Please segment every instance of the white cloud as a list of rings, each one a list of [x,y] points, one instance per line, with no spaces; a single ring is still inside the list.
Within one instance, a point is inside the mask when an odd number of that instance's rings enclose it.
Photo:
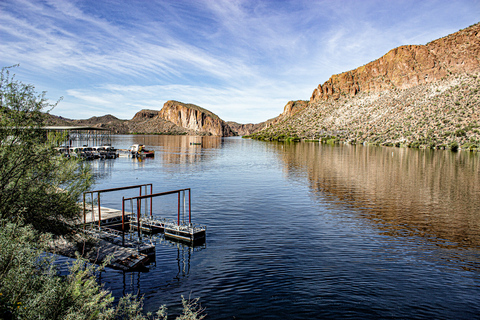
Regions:
[[[400,2],[366,1],[263,1],[135,1],[97,2],[91,8],[88,1],[52,0],[41,2],[30,0],[5,0],[0,3],[0,64],[7,65],[20,63],[19,74],[48,91],[64,95],[65,99],[54,111],[68,117],[79,118],[110,113],[122,118],[130,118],[141,108],[160,109],[165,101],[172,99],[193,103],[211,110],[226,120],[257,122],[278,115],[289,100],[308,99],[314,88],[334,74],[350,70],[377,58],[399,45],[410,43],[424,43],[469,25],[478,19],[479,3],[466,1],[450,2],[445,0],[417,2],[410,0]]]
[[[69,89],[61,104],[52,113],[70,118],[87,118],[91,116],[100,116],[106,114],[112,114],[122,119],[131,119],[135,113],[143,109],[160,110],[167,100],[175,100],[186,103],[193,103],[214,112],[223,119],[227,121],[233,120],[239,122],[260,122],[276,116],[283,111],[283,106],[289,101],[288,96],[295,94],[296,88],[269,87],[267,94],[260,92],[267,89],[258,87],[242,88],[228,87],[224,88],[202,87],[186,85],[158,85],[146,86],[109,84],[95,89]],[[82,116],[74,116],[80,112],[70,113],[68,109],[77,103],[82,106]],[[245,110],[255,110],[253,116]]]

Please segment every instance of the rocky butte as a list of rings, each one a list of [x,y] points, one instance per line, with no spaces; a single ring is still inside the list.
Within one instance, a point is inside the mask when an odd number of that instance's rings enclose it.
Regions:
[[[74,120],[51,116],[48,122],[52,125],[87,125],[110,129],[113,133],[126,134],[168,134],[179,135],[188,134],[193,135],[232,136],[237,135],[226,122],[213,113],[205,109],[193,104],[187,104],[172,100],[166,102],[161,110],[152,110],[144,109],[136,113],[134,117],[130,120],[121,120],[111,115],[100,117],[94,117],[84,120]]]
[[[166,120],[186,129],[192,131],[202,134],[206,134],[216,136],[222,136],[226,137],[235,135],[235,134],[227,123],[222,120],[215,114],[207,110],[193,104],[187,104],[172,100],[166,102],[160,111],[159,116]]]

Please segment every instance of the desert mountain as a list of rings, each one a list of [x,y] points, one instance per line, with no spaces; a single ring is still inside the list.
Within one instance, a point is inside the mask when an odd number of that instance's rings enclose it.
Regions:
[[[74,120],[53,116],[49,117],[48,124],[52,125],[71,126],[91,126],[110,129],[114,133],[126,134],[130,133],[151,134],[181,134],[202,135],[225,136],[232,136],[237,135],[226,122],[213,113],[196,105],[183,103],[176,101],[167,101],[161,110],[142,110],[136,113],[134,117],[130,120],[121,120],[111,115],[99,117],[93,117],[83,120]]]
[[[440,147],[460,145],[466,148],[480,148],[479,120],[480,114],[480,38],[480,23],[424,45],[413,45],[403,46],[393,49],[378,59],[356,69],[335,75],[315,89],[307,105],[289,113],[285,112],[264,129],[252,135],[253,138],[272,140],[293,138],[337,140],[353,143],[369,143],[387,145],[403,145],[421,147]]]
[[[249,135],[253,138],[269,140],[296,139],[317,139],[355,143],[423,147],[447,147],[480,148],[480,23],[467,28],[424,45],[406,45],[393,49],[378,59],[358,68],[332,76],[327,81],[315,88],[309,100],[290,101],[286,104],[282,113],[277,117],[258,124],[242,124],[224,121],[211,112],[198,106],[174,101],[167,101],[161,110],[141,110],[130,120],[120,120],[110,115],[82,120],[71,120],[53,116],[50,123],[58,125],[91,125],[110,129],[116,133],[183,134],[224,136]]]

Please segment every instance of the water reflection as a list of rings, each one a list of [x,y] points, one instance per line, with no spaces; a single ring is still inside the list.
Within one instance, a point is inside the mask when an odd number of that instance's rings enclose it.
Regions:
[[[327,200],[328,206],[337,206],[339,210],[347,208],[361,217],[368,220],[385,235],[400,236],[420,236],[443,247],[471,247],[480,248],[480,158],[479,154],[397,148],[353,146],[334,146],[309,143],[297,143],[295,144],[270,144],[277,152],[285,164],[285,172],[289,177],[298,179],[307,175],[310,187],[321,202]]]
[[[93,175],[95,179],[99,179],[104,178],[111,177],[114,167],[116,159],[95,159],[97,160],[88,161],[88,164],[92,170]]]
[[[101,278],[106,276],[106,281],[113,281],[115,284],[112,289],[117,295],[121,292],[122,297],[128,294],[137,294],[140,292],[145,292],[146,287],[150,290],[157,290],[179,285],[184,280],[190,276],[191,260],[195,253],[206,249],[206,243],[199,246],[191,246],[178,242],[166,240],[162,237],[158,236],[154,236],[156,241],[157,251],[156,256],[149,266],[146,272],[139,271],[131,272],[108,269],[103,273],[99,275],[99,282],[105,281]],[[152,283],[152,273],[157,273],[158,271],[165,275],[161,278],[155,277],[155,283]],[[117,273],[117,280],[113,279],[113,273]]]
[[[127,149],[133,144],[143,144],[155,151],[155,161],[161,161],[165,164],[191,164],[206,161],[213,157],[216,153],[210,150],[222,148],[224,141],[221,137],[203,136],[176,136],[154,135],[119,135],[114,138],[115,147],[121,149]],[[145,159],[147,161],[152,159]]]

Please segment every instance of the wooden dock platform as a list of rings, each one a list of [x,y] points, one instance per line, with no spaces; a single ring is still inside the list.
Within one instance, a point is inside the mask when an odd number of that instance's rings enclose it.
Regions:
[[[122,210],[115,209],[104,207],[100,207],[100,213],[99,215],[98,207],[94,207],[93,214],[92,213],[92,208],[87,207],[85,211],[85,217],[78,223],[83,223],[90,224],[94,223],[98,224],[99,219],[101,219],[101,225],[117,224],[122,222]],[[125,212],[125,217],[127,217],[127,220],[135,214],[131,212]]]
[[[109,256],[113,257],[108,265],[113,268],[122,270],[127,271],[132,271],[145,268],[145,266],[150,262],[149,255],[141,253],[135,249],[131,248],[124,247],[104,240],[100,240],[98,244],[98,254],[96,258],[103,262]]]
[[[109,259],[108,267],[125,271],[143,270],[151,261],[151,257],[147,254],[139,252],[137,249],[125,247],[100,239],[93,244],[93,246],[87,245],[88,249],[85,248],[80,250],[75,242],[68,241],[64,238],[60,238],[51,243],[51,251],[54,253],[66,256],[71,258],[75,258],[78,251],[82,257],[93,263],[100,264]]]

